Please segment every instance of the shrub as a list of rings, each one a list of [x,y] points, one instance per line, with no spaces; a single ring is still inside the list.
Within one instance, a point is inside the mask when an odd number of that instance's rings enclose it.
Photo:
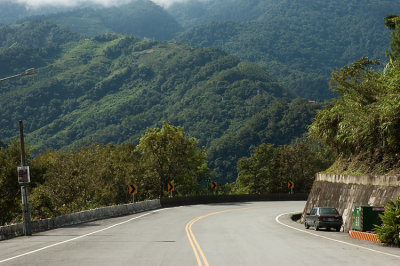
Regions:
[[[382,225],[380,226],[375,225],[375,229],[378,235],[378,239],[384,243],[400,246],[400,241],[399,237],[400,229],[400,197],[397,198],[396,202],[389,200],[387,205],[385,207],[385,212],[379,215],[382,221]]]

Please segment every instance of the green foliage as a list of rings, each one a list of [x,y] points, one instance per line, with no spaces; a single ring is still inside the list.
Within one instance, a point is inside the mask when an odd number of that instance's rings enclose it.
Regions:
[[[0,225],[5,223],[9,223],[13,220],[20,219],[22,211],[21,204],[21,194],[20,187],[18,181],[17,171],[17,167],[21,165],[21,159],[20,146],[19,142],[15,141],[8,146],[0,146],[0,207],[1,211],[0,220]],[[25,155],[29,158],[30,151],[28,148]]]
[[[342,165],[344,170],[358,171],[381,174],[394,173],[398,172],[399,166],[400,138],[398,134],[400,127],[400,108],[398,103],[400,95],[400,62],[396,59],[387,64],[383,72],[376,71],[374,67],[377,63],[366,58],[362,58],[349,66],[332,73],[332,89],[341,96],[327,104],[326,108],[318,112],[310,128],[310,133],[314,138],[331,147],[342,160],[335,166]],[[392,40],[397,38],[392,34]]]
[[[231,126],[223,136],[212,141],[208,147],[209,159],[209,167],[214,170],[215,175],[220,181],[227,182],[231,182],[235,180],[237,176],[236,167],[237,160],[242,157],[249,155],[250,150],[262,143],[272,143],[276,145],[282,145],[290,143],[293,139],[300,138],[307,130],[307,125],[311,123],[316,111],[321,105],[315,103],[311,103],[303,99],[298,98],[291,101],[280,99],[270,99],[266,100],[259,98],[247,102],[247,110],[261,106],[268,106],[268,108],[264,109],[242,122],[239,121]]]
[[[141,156],[141,166],[144,171],[143,176],[154,177],[153,185],[159,188],[159,195],[164,196],[167,190],[167,183],[172,182],[177,184],[176,189],[179,194],[186,195],[195,192],[193,190],[205,177],[208,171],[206,164],[206,156],[205,148],[201,149],[197,148],[198,144],[198,140],[194,138],[189,138],[185,136],[183,128],[172,126],[164,122],[161,129],[154,128],[148,130],[140,140],[136,150]]]
[[[132,197],[128,192],[128,185],[137,184],[137,191],[136,200],[154,199],[164,195],[167,183],[173,181],[176,185],[176,194],[181,195],[187,195],[198,194],[201,190],[200,183],[205,177],[209,170],[206,164],[206,153],[204,149],[198,149],[198,139],[186,137],[183,128],[169,125],[165,122],[161,129],[150,129],[141,137],[138,147],[131,144],[109,145],[104,146],[97,144],[82,147],[78,150],[70,152],[64,152],[51,150],[38,155],[32,160],[31,169],[36,184],[32,190],[30,198],[33,219],[50,217],[97,207],[128,203]],[[2,205],[10,204],[10,200],[15,203],[15,198],[5,194],[13,182],[14,187],[18,186],[17,182],[9,180],[10,185],[4,184],[3,200]],[[9,212],[3,223],[16,215],[16,208],[10,208]]]
[[[32,213],[33,217],[51,217],[66,213],[74,212],[96,207],[116,204],[127,203],[130,199],[127,188],[133,175],[133,170],[136,162],[134,154],[134,146],[129,144],[122,144],[118,146],[111,145],[103,146],[95,144],[87,147],[83,147],[79,150],[67,153],[66,152],[50,151],[40,154],[33,159],[32,163],[32,167],[36,172],[35,179],[42,179],[41,184],[32,190],[31,201]]]
[[[232,189],[233,193],[257,194],[278,193],[284,193],[288,191],[287,185],[288,181],[293,181],[295,185],[295,192],[309,192],[313,183],[316,173],[327,168],[333,162],[333,158],[326,149],[308,141],[300,141],[294,144],[275,147],[271,144],[262,144],[256,147],[250,157],[243,157],[238,160],[238,177]]]
[[[205,47],[217,47],[244,60],[255,62],[262,66],[275,77],[282,81],[299,96],[311,99],[331,99],[334,95],[328,89],[329,76],[332,71],[363,56],[384,60],[388,34],[381,21],[386,14],[400,9],[400,3],[389,0],[381,1],[349,1],[345,2],[337,0],[327,3],[322,0],[305,1],[301,0],[284,1],[262,0],[249,1],[239,0],[223,0],[209,2],[193,1],[189,3],[177,4],[168,9],[182,25],[194,26],[176,37],[178,41]]]
[[[136,36],[145,37],[153,39],[164,40],[170,39],[178,32],[182,30],[181,26],[177,23],[175,19],[162,8],[151,1],[145,0],[133,0],[128,3],[116,6],[107,7],[99,6],[90,6],[83,8],[75,8],[69,11],[50,14],[33,17],[35,19],[46,20],[61,26],[67,26],[72,30],[88,36],[94,36],[111,32],[115,33],[132,34]],[[26,22],[33,18],[25,18]]]
[[[397,197],[396,201],[389,200],[387,205],[385,207],[385,212],[379,215],[382,221],[382,225],[379,226],[375,225],[375,230],[378,236],[378,239],[384,243],[399,246],[400,248],[400,197]]]
[[[385,18],[385,24],[389,29],[394,30],[391,35],[390,48],[389,54],[390,58],[395,60],[400,58],[400,16],[396,15],[387,15]]]
[[[14,75],[32,67],[37,68],[42,67],[52,62],[61,52],[59,46],[69,42],[81,40],[82,36],[57,26],[48,22],[32,21],[32,22],[25,24],[13,26],[0,26],[0,76]]]
[[[293,94],[283,87],[262,68],[250,62],[241,62],[237,59],[213,48],[199,48],[168,42],[142,40],[128,35],[106,34],[90,39],[58,46],[59,53],[33,76],[0,83],[0,138],[7,141],[16,137],[15,122],[24,118],[27,142],[34,146],[36,153],[52,148],[68,151],[97,142],[102,144],[130,142],[135,144],[148,127],[158,127],[164,120],[171,124],[183,126],[190,136],[198,138],[201,146],[207,147],[213,173],[220,182],[232,182],[236,177],[236,159],[249,155],[249,148],[264,142],[287,145],[294,137],[300,137],[307,129],[305,125],[310,122],[318,105],[304,100],[292,100]]]

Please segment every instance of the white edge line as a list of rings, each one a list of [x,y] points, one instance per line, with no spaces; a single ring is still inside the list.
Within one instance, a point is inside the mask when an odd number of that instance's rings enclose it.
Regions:
[[[39,252],[40,251],[56,246],[70,242],[101,232],[112,228],[129,222],[146,216],[160,211],[164,209],[159,209],[141,215],[113,225],[107,227],[90,233],[86,234],[70,239],[60,242],[47,246],[28,252],[12,257],[2,260],[0,262],[1,263],[7,262],[24,256]]]
[[[294,214],[301,212],[303,211],[297,211],[299,212],[284,213],[279,215],[275,218],[276,222],[282,225],[295,230],[312,235],[318,237],[322,238],[336,242],[343,244],[348,245],[355,247],[378,253],[389,256],[397,258],[400,258],[400,256],[398,255],[388,253],[365,247],[358,245],[350,243],[344,241],[338,240],[323,236],[310,232],[300,229],[299,229],[283,223],[279,221],[279,218],[285,215]]]

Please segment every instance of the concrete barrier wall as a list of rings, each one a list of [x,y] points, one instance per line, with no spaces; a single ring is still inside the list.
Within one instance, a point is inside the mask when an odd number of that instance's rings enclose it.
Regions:
[[[304,221],[304,215],[316,206],[323,206],[336,207],[343,216],[344,226],[344,231],[347,232],[351,229],[352,217],[352,209],[356,206],[385,206],[389,200],[396,200],[396,198],[400,196],[400,176],[372,176],[368,175],[362,176],[334,175],[322,174],[317,174],[317,175],[307,201],[302,217],[302,221]]]
[[[32,221],[32,233],[48,230],[65,226],[73,225],[97,220],[120,216],[128,215],[140,212],[161,208],[160,199],[152,200],[122,205],[111,206],[69,214],[64,215],[52,218],[44,219],[36,221]],[[14,237],[23,235],[23,223],[6,226],[0,226],[0,240],[8,239]]]
[[[302,193],[295,194],[281,193],[273,193],[275,194],[257,195],[219,195],[211,196],[213,195],[193,196],[181,197],[165,198],[161,198],[161,203],[162,207],[170,207],[186,205],[203,204],[219,203],[232,202],[267,201],[303,201],[307,200],[308,194]]]
[[[60,216],[52,218],[44,219],[32,222],[32,232],[34,233],[57,228],[65,226],[78,224],[92,221],[114,217],[127,215],[160,208],[186,205],[215,203],[232,202],[261,201],[306,201],[308,194],[278,194],[260,195],[229,195],[207,196],[199,196],[181,197],[165,198],[140,202],[134,204],[130,204],[111,206],[90,210]],[[2,240],[23,235],[23,223],[6,226],[0,226],[0,240]]]

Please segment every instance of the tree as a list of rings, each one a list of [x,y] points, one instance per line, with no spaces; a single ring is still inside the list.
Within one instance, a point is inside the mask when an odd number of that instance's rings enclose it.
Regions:
[[[336,171],[341,171],[378,174],[397,173],[400,167],[400,138],[398,133],[400,129],[400,106],[399,102],[400,94],[400,60],[396,60],[400,54],[400,35],[397,41],[397,35],[392,35],[392,43],[398,43],[398,47],[394,49],[391,44],[392,52],[390,61],[381,72],[375,70],[378,62],[363,58],[337,71],[332,73],[332,90],[340,96],[327,104],[325,109],[319,111],[309,129],[310,135],[316,140],[330,147],[340,157],[335,165],[339,167]],[[395,24],[388,24],[390,28],[394,25],[396,34],[400,34],[400,26],[396,28],[397,20]]]
[[[276,151],[272,144],[262,144],[256,147],[252,155],[248,158],[240,158],[238,161],[238,177],[236,181],[239,192],[243,193],[256,194],[264,194],[272,191],[273,189],[271,185],[275,177],[275,169],[274,160],[276,157]]]
[[[143,169],[146,169],[144,174],[158,181],[159,191],[159,196],[163,197],[168,183],[172,181],[176,183],[176,188],[180,194],[187,194],[195,192],[197,187],[208,171],[206,164],[206,153],[204,147],[201,149],[197,148],[198,144],[198,139],[186,137],[182,127],[175,127],[164,122],[161,129],[155,128],[148,129],[146,133],[141,137],[136,150],[141,154],[141,162]]]
[[[382,221],[382,225],[379,226],[375,225],[375,230],[378,235],[378,239],[384,243],[393,244],[397,246],[400,246],[400,207],[400,197],[397,197],[396,201],[389,200],[387,205],[385,207],[385,212],[379,215]]]
[[[400,16],[391,14],[392,15],[387,15],[385,18],[385,26],[392,30],[390,45],[390,50],[388,53],[390,58],[392,59],[396,59],[400,58]]]
[[[361,151],[371,151],[379,141],[379,132],[377,132],[379,120],[379,114],[374,109],[379,98],[382,93],[382,88],[380,80],[380,74],[370,68],[378,64],[376,61],[372,61],[366,58],[362,58],[349,66],[345,66],[338,71],[332,73],[332,81],[331,79],[332,90],[340,95],[339,97],[327,105],[325,109],[319,111],[309,129],[310,134],[317,140],[327,145],[339,155],[346,155],[358,153]]]
[[[287,183],[290,179],[296,183],[296,192],[308,192],[311,188],[316,173],[327,168],[333,162],[333,158],[325,151],[324,147],[315,144],[310,141],[299,141],[291,145],[284,145],[275,147],[271,144],[262,144],[255,148],[253,152],[249,158],[244,157],[238,160],[238,177],[232,190],[237,193],[254,194],[261,194],[283,192],[287,192]]]
[[[21,194],[20,187],[18,182],[17,173],[17,168],[21,163],[20,146],[18,141],[14,141],[7,147],[0,147],[0,208],[1,212],[0,219],[0,225],[4,224],[16,219],[21,218]],[[26,154],[29,158],[29,150],[28,148]]]
[[[78,211],[90,208],[125,203],[129,202],[128,185],[131,183],[138,160],[132,144],[127,143],[116,146],[110,144],[105,146],[94,144],[87,147],[83,147],[79,150],[70,152],[50,151],[37,155],[32,162],[32,168],[41,180],[41,184],[32,190],[31,202],[33,217],[50,217],[70,212]]]

